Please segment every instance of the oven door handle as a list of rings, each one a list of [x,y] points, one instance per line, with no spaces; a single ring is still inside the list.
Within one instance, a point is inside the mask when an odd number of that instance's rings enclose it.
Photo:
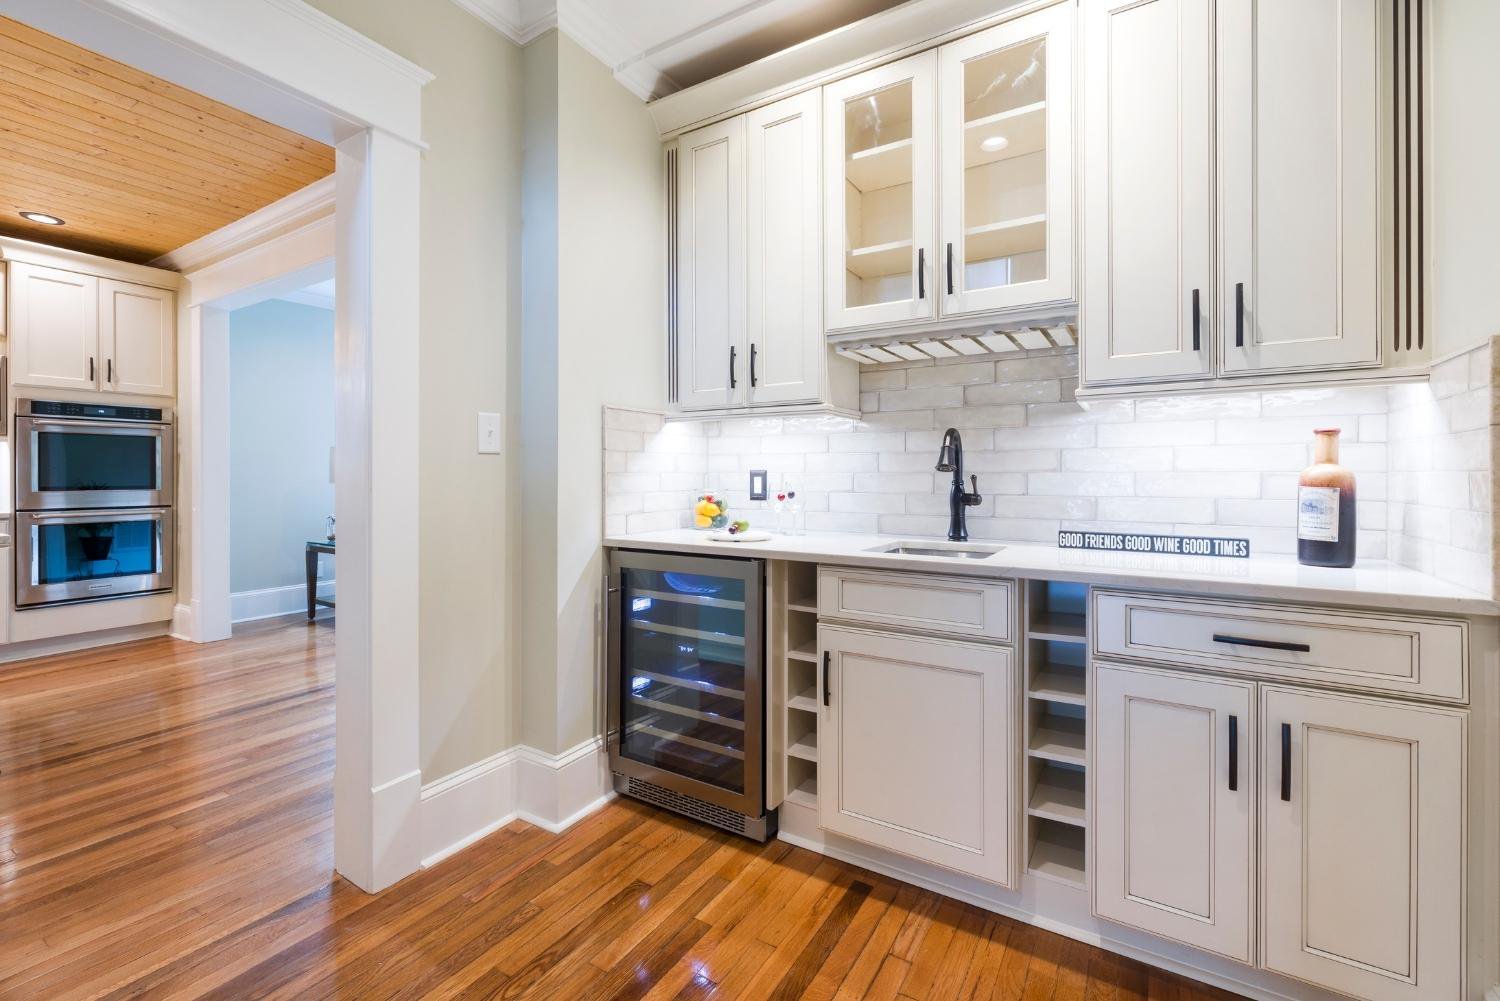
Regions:
[[[130,434],[139,435],[143,432],[154,435],[160,435],[172,425],[161,423],[146,423],[111,421],[79,420],[57,420],[22,416],[17,420],[27,422],[32,430],[43,429],[54,431],[98,433],[100,431],[123,435]]]
[[[54,513],[34,512],[20,512],[21,516],[32,524],[57,524],[119,522],[157,520],[170,511],[166,506],[157,508],[125,509],[103,509]]]

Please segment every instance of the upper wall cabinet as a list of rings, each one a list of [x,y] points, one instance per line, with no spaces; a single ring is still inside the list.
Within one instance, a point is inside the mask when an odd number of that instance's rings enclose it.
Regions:
[[[675,301],[675,349],[673,373],[678,408],[684,411],[740,412],[771,407],[840,407],[851,410],[857,405],[857,378],[849,361],[829,357],[822,330],[821,96],[813,90],[684,135],[676,146]]]
[[[16,261],[11,264],[8,310],[13,382],[18,386],[170,397],[175,393],[175,296],[171,291]]]
[[[1318,4],[1240,0],[1082,0],[1084,273],[1082,302],[1083,382],[1086,388],[1208,383],[1258,375],[1257,383],[1303,381],[1335,371],[1415,363],[1416,357],[1381,349],[1394,341],[1396,267],[1393,250],[1395,163],[1392,118],[1393,21],[1379,0]]]
[[[978,325],[991,315],[1023,314],[1074,299],[1071,4],[1059,4],[926,52],[825,86],[824,93],[827,330],[832,331],[872,328]]]

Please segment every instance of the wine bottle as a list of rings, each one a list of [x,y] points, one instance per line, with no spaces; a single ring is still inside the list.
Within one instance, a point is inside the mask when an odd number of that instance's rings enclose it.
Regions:
[[[1298,561],[1306,565],[1333,567],[1351,567],[1356,559],[1356,500],[1355,479],[1350,471],[1338,463],[1339,428],[1315,429],[1314,463],[1302,471],[1299,478],[1297,509]]]

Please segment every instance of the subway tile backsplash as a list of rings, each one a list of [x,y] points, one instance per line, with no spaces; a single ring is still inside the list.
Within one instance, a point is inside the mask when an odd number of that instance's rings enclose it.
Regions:
[[[1296,474],[1309,462],[1314,427],[1342,427],[1341,461],[1357,473],[1360,558],[1398,561],[1475,590],[1491,593],[1493,531],[1488,507],[1492,489],[1493,353],[1488,345],[1437,366],[1430,385],[1318,388],[1080,403],[1074,400],[1077,361],[1074,349],[1035,351],[997,361],[967,358],[870,366],[861,371],[861,417],[758,417],[699,422],[663,422],[661,415],[605,408],[606,533],[690,526],[689,504],[706,489],[727,497],[732,515],[774,527],[770,506],[747,498],[748,470],[768,469],[772,489],[791,483],[803,499],[807,530],[939,536],[946,532],[949,476],[934,471],[940,436],[951,425],[963,433],[966,473],[977,474],[984,501],[967,516],[971,539],[1052,543],[1060,529],[1102,529],[1248,536],[1255,553],[1295,553]]]

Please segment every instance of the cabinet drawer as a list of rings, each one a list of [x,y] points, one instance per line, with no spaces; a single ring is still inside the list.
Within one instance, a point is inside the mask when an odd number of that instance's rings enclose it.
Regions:
[[[1283,679],[1292,679],[1455,702],[1467,700],[1467,627],[1464,621],[1333,609],[1207,600],[1099,590],[1093,593],[1093,654],[1207,667]]]
[[[1010,581],[980,580],[935,575],[913,574],[833,568],[819,568],[818,613],[822,617],[1010,641],[1012,629],[1013,588]]]

